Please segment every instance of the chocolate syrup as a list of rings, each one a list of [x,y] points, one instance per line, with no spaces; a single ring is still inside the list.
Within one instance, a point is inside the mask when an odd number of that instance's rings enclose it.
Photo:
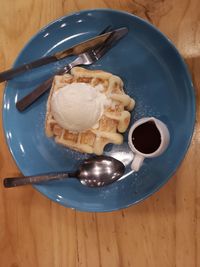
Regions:
[[[146,154],[150,154],[156,151],[159,147],[161,143],[161,136],[159,131],[156,125],[153,121],[149,121],[142,124],[135,128],[132,135],[132,141],[135,148],[140,152]]]

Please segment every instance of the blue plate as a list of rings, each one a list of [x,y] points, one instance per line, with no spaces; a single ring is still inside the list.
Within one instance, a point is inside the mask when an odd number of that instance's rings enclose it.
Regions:
[[[163,186],[174,173],[183,159],[191,140],[195,121],[195,101],[193,85],[185,64],[175,47],[167,38],[152,25],[137,17],[124,12],[104,9],[102,10],[90,10],[77,13],[58,19],[44,28],[33,37],[21,52],[14,65],[15,66],[25,63],[71,46],[100,33],[107,25],[111,25],[115,28],[125,26],[129,28],[129,33],[107,54],[99,61],[89,68],[108,71],[120,76],[124,82],[126,92],[136,100],[136,107],[132,114],[132,123],[137,119],[146,116],[154,116],[163,121],[168,125],[171,136],[170,144],[166,152],[159,157],[146,160],[138,173],[132,173],[130,167],[132,156],[127,144],[127,132],[122,146],[108,145],[104,154],[111,155],[122,160],[126,166],[126,173],[122,180],[103,188],[93,189],[84,186],[74,179],[62,182],[57,181],[35,186],[36,189],[49,198],[65,206],[85,211],[111,211],[127,207],[144,199]],[[44,131],[44,124],[47,94],[22,114],[16,110],[15,103],[29,92],[37,85],[54,73],[59,65],[63,65],[73,59],[69,58],[61,62],[48,65],[26,73],[7,83],[4,96],[3,117],[4,130],[9,148],[19,168],[24,175],[30,175],[54,171],[73,171],[86,156],[55,144],[53,140],[46,137]]]

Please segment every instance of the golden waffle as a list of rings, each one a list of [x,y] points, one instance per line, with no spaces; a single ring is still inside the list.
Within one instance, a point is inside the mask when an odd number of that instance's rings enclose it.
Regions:
[[[125,132],[127,130],[130,120],[130,111],[134,108],[135,102],[134,100],[124,93],[122,80],[117,76],[113,75],[110,73],[99,70],[88,70],[80,67],[76,67],[71,70],[71,74],[65,74],[61,76],[55,76],[48,99],[45,126],[45,132],[48,137],[54,137],[56,142],[72,149],[75,150],[86,153],[93,153],[99,155],[103,153],[105,145],[109,143],[120,144],[123,142],[123,137],[121,133]],[[100,84],[104,87],[102,93],[112,100],[110,107],[105,108],[104,112],[96,128],[91,128],[83,132],[72,132],[61,127],[55,120],[51,112],[51,102],[52,94],[56,91],[70,83],[75,83],[78,82],[88,83],[94,87]]]

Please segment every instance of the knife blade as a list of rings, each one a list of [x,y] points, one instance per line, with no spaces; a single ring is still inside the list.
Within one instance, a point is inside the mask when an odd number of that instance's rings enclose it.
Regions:
[[[50,78],[37,87],[27,95],[25,96],[16,103],[16,108],[21,112],[23,111],[33,103],[42,95],[47,91],[49,90],[52,84],[53,80],[54,77],[52,77]],[[118,41],[125,35],[127,34],[128,30],[126,27],[124,27],[117,30],[109,36],[109,38],[104,42],[103,46],[106,51],[108,50]],[[60,70],[54,75],[61,75],[65,72],[65,68],[64,68]]]
[[[50,56],[48,56],[41,58],[29,63],[27,63],[18,67],[10,69],[0,73],[0,83],[13,78],[22,73],[32,69],[35,68],[51,63],[61,60],[67,57],[67,56],[78,55],[85,52],[90,49],[102,44],[110,35],[119,30],[120,29],[115,29],[117,30],[110,31],[92,38],[73,46],[65,50],[57,52]]]

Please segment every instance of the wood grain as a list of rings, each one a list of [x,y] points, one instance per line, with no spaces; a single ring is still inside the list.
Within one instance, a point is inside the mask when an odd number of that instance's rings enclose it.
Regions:
[[[191,73],[194,82],[197,100],[197,121],[191,146],[183,162],[174,177],[158,192],[143,202],[124,210],[110,213],[87,213],[79,212],[59,206],[41,195],[30,187],[13,190],[5,190],[0,184],[0,267],[108,267],[195,267],[200,266],[200,170],[199,166],[200,158],[200,113],[199,109],[200,71],[200,0],[104,0],[86,1],[78,0],[36,0],[15,0],[1,1],[0,10],[0,71],[10,67],[19,52],[32,35],[49,22],[59,17],[78,10],[96,8],[110,8],[123,10],[137,15],[149,21],[155,25],[173,41],[186,61]],[[0,136],[0,177],[19,175],[19,171],[14,162],[8,150],[4,136],[1,121]],[[4,84],[0,84],[0,101],[2,102]]]

